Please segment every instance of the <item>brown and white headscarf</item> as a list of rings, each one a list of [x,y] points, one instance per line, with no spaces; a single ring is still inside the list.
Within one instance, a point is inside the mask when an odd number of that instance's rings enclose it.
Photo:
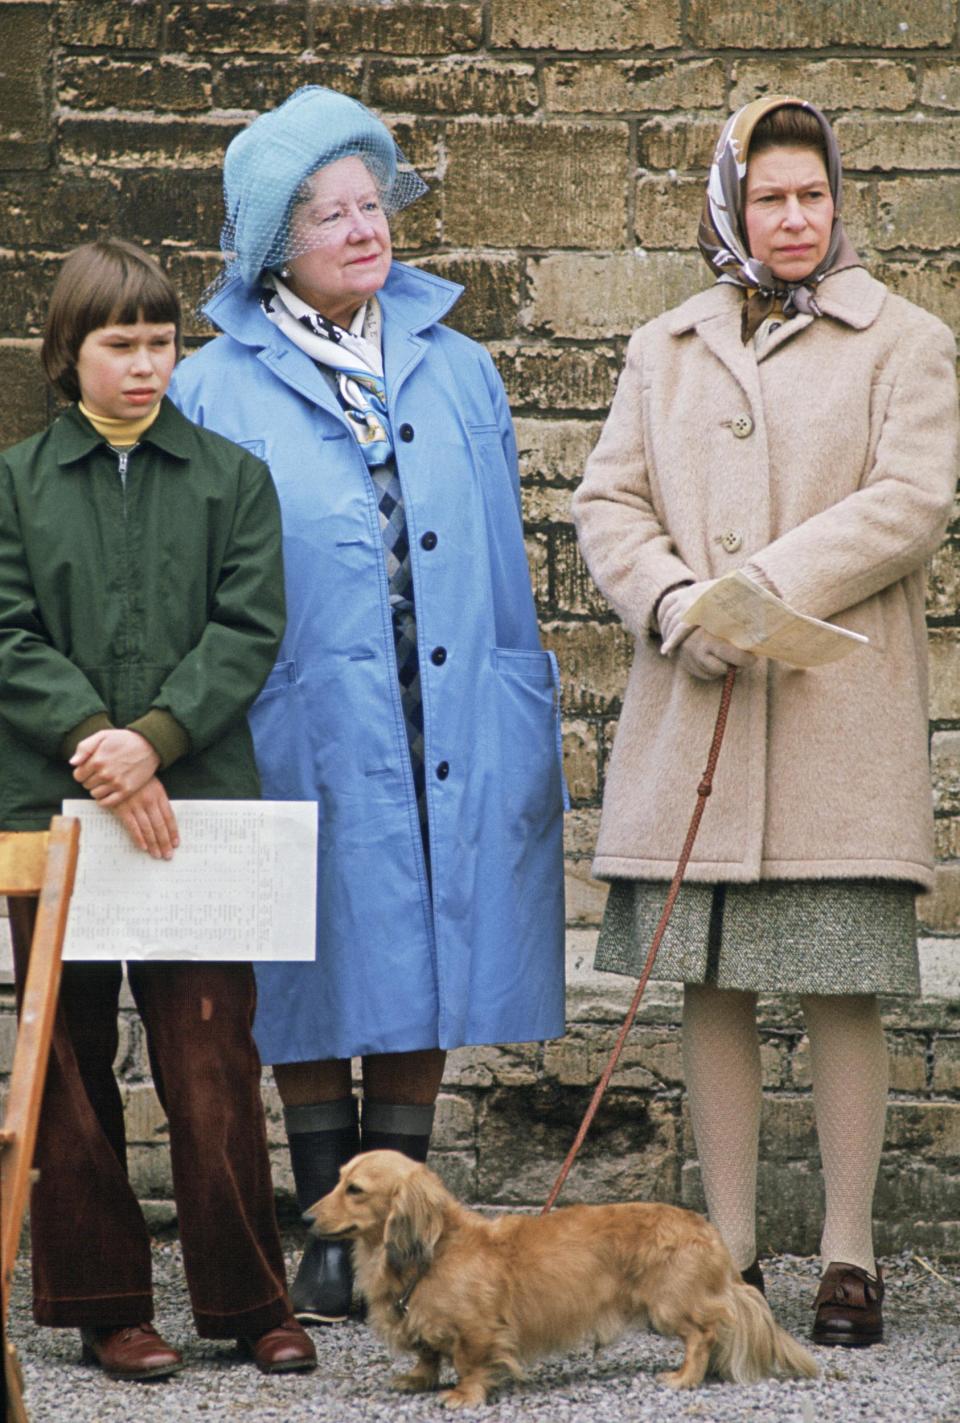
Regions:
[[[700,251],[720,282],[732,283],[745,291],[740,333],[744,342],[749,341],[762,322],[779,305],[787,319],[799,312],[817,317],[822,314],[816,300],[816,287],[831,273],[863,264],[845,233],[841,219],[842,164],[835,135],[825,116],[812,103],[788,96],[772,95],[754,101],[737,110],[724,125],[711,165],[698,235]],[[825,142],[828,180],[834,205],[833,229],[827,252],[813,272],[799,283],[785,282],[774,275],[770,268],[750,254],[744,215],[747,162],[751,136],[758,122],[773,110],[786,106],[799,106],[813,115],[821,126]]]

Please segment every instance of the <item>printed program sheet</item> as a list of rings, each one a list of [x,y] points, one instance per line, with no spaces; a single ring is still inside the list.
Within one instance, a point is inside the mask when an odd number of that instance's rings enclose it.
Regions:
[[[836,661],[870,641],[863,635],[800,613],[738,570],[716,580],[685,612],[684,621],[701,626],[714,636],[723,638],[743,650],[782,661],[798,668],[812,668]]]
[[[80,853],[75,888],[69,909],[64,958],[87,960],[162,959],[259,962],[313,959],[315,955],[317,807],[314,802],[178,800],[171,803],[178,825],[181,843],[170,861],[155,860],[135,847],[117,818],[88,798],[63,802],[63,814],[81,819]]]

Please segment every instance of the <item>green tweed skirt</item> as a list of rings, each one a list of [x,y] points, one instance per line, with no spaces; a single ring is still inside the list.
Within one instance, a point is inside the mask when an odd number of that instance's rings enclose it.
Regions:
[[[907,883],[885,880],[824,880],[816,881],[762,881],[750,884],[682,884],[651,977],[762,993],[918,995],[920,988],[914,887]],[[597,969],[639,978],[669,889],[666,883],[620,879],[612,880],[594,961]]]

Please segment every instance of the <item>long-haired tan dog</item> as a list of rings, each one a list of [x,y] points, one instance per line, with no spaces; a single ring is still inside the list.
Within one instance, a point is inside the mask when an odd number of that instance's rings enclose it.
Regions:
[[[395,1385],[410,1392],[436,1389],[443,1359],[451,1360],[460,1382],[442,1397],[450,1407],[481,1405],[489,1389],[508,1376],[521,1377],[526,1361],[586,1341],[608,1343],[629,1325],[649,1323],[658,1333],[681,1338],[686,1348],[681,1367],[658,1377],[673,1389],[700,1385],[708,1369],[736,1383],[750,1383],[771,1375],[811,1377],[818,1371],[810,1354],[775,1323],[763,1295],[743,1282],[715,1228],[694,1212],[666,1205],[632,1204],[568,1207],[544,1216],[509,1215],[489,1220],[460,1206],[431,1170],[394,1151],[380,1150],[358,1155],[342,1169],[338,1186],[308,1211],[318,1235],[353,1239],[357,1282],[368,1303],[372,1321],[394,1351],[416,1353],[418,1364]]]

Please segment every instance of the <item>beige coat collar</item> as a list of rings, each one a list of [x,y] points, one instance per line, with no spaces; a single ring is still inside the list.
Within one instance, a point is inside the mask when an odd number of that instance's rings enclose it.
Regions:
[[[817,289],[817,301],[825,315],[841,321],[855,329],[867,329],[877,319],[887,294],[886,288],[863,268],[853,268],[828,276]],[[695,329],[703,335],[703,324],[735,316],[736,337],[739,342],[739,318],[742,299],[740,289],[728,283],[717,282],[705,291],[698,293],[673,311],[668,317],[667,326],[671,334],[678,336]],[[815,318],[802,318],[804,324]]]

